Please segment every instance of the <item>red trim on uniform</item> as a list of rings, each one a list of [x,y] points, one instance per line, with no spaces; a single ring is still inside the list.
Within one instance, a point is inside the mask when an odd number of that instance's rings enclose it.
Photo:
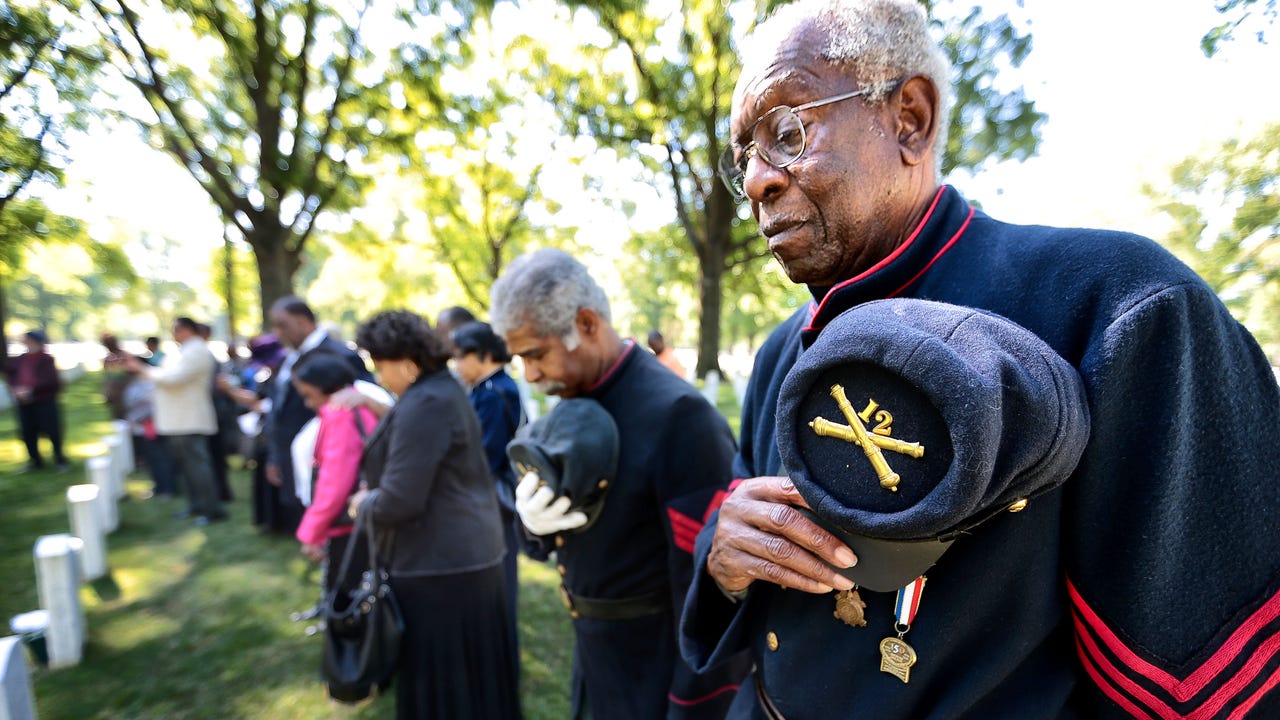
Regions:
[[[588,388],[587,393],[598,388],[615,373],[628,355],[636,346],[635,342],[631,340],[626,340],[626,347],[616,360],[597,381]]]
[[[944,254],[950,250],[966,230],[976,211],[970,206],[969,214],[955,234],[925,266],[905,284],[886,297],[892,298],[897,296],[913,284],[929,270]]]
[[[1228,716],[1228,720],[1241,720],[1246,714],[1263,696],[1277,685],[1280,681],[1280,669],[1277,669],[1259,689],[1235,710],[1232,714]]]
[[[730,492],[723,490],[717,490],[708,505],[701,521],[705,524],[712,514],[721,506],[725,499],[729,496]]]
[[[1082,658],[1090,660],[1109,676],[1111,681],[1128,691],[1163,718],[1205,718],[1213,715],[1238,696],[1251,684],[1280,650],[1280,633],[1273,633],[1260,643],[1237,672],[1219,686],[1217,690],[1188,715],[1178,714],[1167,704],[1134,682],[1129,676],[1143,677],[1163,689],[1177,702],[1186,702],[1202,691],[1236,661],[1247,646],[1272,622],[1280,616],[1280,592],[1273,596],[1241,624],[1212,656],[1182,680],[1138,656],[1101,619],[1088,605],[1069,579],[1066,586],[1076,612],[1073,617]],[[1251,705],[1280,680],[1274,673],[1267,681],[1263,690],[1255,693],[1247,702]],[[1120,669],[1103,654],[1093,635],[1097,636],[1124,667]]]
[[[1088,659],[1080,643],[1079,637],[1076,642],[1078,653],[1082,660],[1082,664],[1086,672],[1101,691],[1116,704],[1133,717],[1145,720],[1154,720],[1150,715],[1144,712],[1105,680],[1105,679]]]
[[[736,478],[728,485],[728,490],[730,494],[738,488],[745,480],[745,478]]]
[[[666,508],[672,528],[673,541],[677,547],[693,555],[696,538],[703,527],[702,523],[672,508]]]
[[[671,693],[668,694],[668,700],[678,705],[685,706],[690,706],[702,703],[730,691],[737,691],[740,686],[736,684],[724,686],[715,690],[710,693],[695,699],[686,699],[680,698]]]
[[[918,236],[931,217],[947,187],[943,184],[938,190],[926,213],[908,238],[889,255],[868,269],[854,277],[836,284],[829,290],[813,312],[814,318],[821,312],[827,301],[837,290],[855,283],[877,272],[892,262],[907,250]],[[812,329],[812,321],[807,329]]]

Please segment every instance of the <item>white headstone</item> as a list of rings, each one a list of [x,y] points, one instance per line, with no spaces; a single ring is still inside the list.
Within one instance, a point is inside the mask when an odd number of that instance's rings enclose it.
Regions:
[[[81,662],[85,635],[85,618],[79,595],[81,580],[80,557],[83,544],[80,539],[67,534],[39,536],[34,547],[38,594],[42,608],[48,611],[49,617],[46,639],[50,668],[73,666]]]
[[[89,482],[99,488],[97,504],[101,519],[101,527],[105,533],[113,532],[118,528],[119,522],[118,506],[114,492],[114,480],[111,460],[109,456],[100,456],[89,459],[86,463],[86,471]]]
[[[103,442],[107,447],[109,456],[111,460],[113,499],[119,499],[125,495],[125,479],[126,475],[123,445],[118,435],[108,435],[103,438]]]
[[[134,456],[134,450],[132,429],[129,422],[125,420],[113,420],[112,423],[117,435],[120,439],[123,459],[122,468],[122,473],[126,477],[136,469],[136,459]]]
[[[107,571],[107,555],[105,531],[102,524],[101,512],[98,505],[100,501],[100,489],[94,484],[82,484],[68,487],[66,496],[70,521],[71,533],[83,541],[82,568],[85,580],[93,580],[103,577]]]
[[[0,720],[36,720],[31,684],[21,640],[18,636],[0,637]]]
[[[740,408],[745,402],[745,396],[749,378],[745,375],[734,373],[731,377],[734,393]]]
[[[719,392],[720,376],[718,372],[714,370],[709,370],[706,375],[702,392],[703,396],[713,407],[717,405]]]

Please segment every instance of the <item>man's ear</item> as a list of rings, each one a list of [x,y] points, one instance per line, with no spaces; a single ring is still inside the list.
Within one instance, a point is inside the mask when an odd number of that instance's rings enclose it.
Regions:
[[[940,97],[934,82],[921,75],[915,75],[904,81],[898,92],[898,141],[903,162],[910,166],[920,165],[931,152],[938,129],[938,123],[944,120],[938,116]]]
[[[596,312],[589,308],[584,307],[579,309],[575,318],[575,326],[581,338],[585,340],[590,338],[594,338],[599,331],[602,323],[600,318]]]

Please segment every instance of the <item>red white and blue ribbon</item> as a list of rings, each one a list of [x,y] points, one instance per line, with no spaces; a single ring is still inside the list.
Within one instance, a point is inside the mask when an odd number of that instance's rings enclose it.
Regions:
[[[895,620],[900,632],[904,634],[914,620],[918,610],[923,589],[926,581],[926,577],[921,576],[902,588],[898,590],[895,608]]]

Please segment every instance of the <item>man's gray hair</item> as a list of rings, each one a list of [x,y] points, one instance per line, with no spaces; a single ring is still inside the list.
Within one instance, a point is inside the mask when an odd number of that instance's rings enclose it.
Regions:
[[[579,342],[575,322],[578,311],[583,308],[591,309],[608,323],[611,319],[609,304],[605,293],[582,264],[561,249],[547,248],[528,253],[513,260],[491,288],[490,317],[492,328],[501,336],[529,324],[532,333],[539,337],[560,337],[570,351],[575,349]]]
[[[894,81],[918,74],[929,78],[938,89],[937,132],[934,145],[935,166],[939,168],[946,149],[950,110],[953,104],[951,65],[939,43],[930,35],[926,13],[917,0],[799,0],[782,6],[750,33],[744,41],[740,55],[744,60],[743,74],[746,78],[749,63],[769,62],[780,42],[802,28],[813,24],[826,38],[826,46],[816,49],[819,57],[831,63],[847,66],[868,91],[867,103],[882,103],[896,86]]]

